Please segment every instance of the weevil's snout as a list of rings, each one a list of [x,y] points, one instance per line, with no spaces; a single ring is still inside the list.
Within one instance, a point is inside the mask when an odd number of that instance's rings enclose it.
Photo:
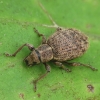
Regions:
[[[39,63],[40,63],[40,62],[37,55],[33,50],[31,54],[28,55],[30,56],[27,56],[24,60],[26,64],[26,65],[31,66],[35,65]]]
[[[37,64],[37,62],[33,62],[35,61],[30,57],[30,54],[29,56],[24,59],[24,60],[26,64],[26,65],[31,66],[32,66],[36,64]]]
[[[25,63],[26,63],[26,65],[30,66],[28,59],[26,59],[28,58],[24,59]]]
[[[31,62],[31,61],[27,59],[23,60],[25,61],[26,65],[31,66],[35,65],[37,63],[35,62]]]

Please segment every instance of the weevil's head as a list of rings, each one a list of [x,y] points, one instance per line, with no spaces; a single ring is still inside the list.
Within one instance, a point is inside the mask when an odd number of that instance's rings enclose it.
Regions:
[[[37,50],[33,50],[24,60],[25,62],[28,66],[32,66],[36,64],[39,64],[41,61],[39,52]]]

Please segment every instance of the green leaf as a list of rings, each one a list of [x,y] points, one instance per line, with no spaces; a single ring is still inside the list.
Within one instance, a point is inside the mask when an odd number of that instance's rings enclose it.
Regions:
[[[52,17],[57,24],[63,27],[68,28],[75,28],[80,30],[86,34],[89,38],[90,45],[88,50],[87,51],[82,57],[75,59],[74,60],[74,61],[92,65],[93,66],[99,70],[97,71],[91,71],[91,69],[84,67],[81,66],[77,67],[71,67],[69,68],[73,71],[71,73],[67,73],[63,70],[60,69],[55,65],[51,62],[49,62],[49,63],[51,67],[51,72],[42,80],[37,84],[37,92],[34,92],[33,88],[34,88],[32,81],[38,77],[42,74],[46,72],[44,67],[42,63],[33,67],[27,67],[23,61],[23,60],[30,52],[27,47],[25,47],[18,53],[16,57],[7,57],[2,54],[6,52],[13,54],[21,45],[25,43],[29,43],[35,45],[33,46],[38,47],[41,43],[42,39],[37,36],[38,35],[33,32],[33,27],[36,27],[39,31],[39,32],[44,34],[47,38],[54,33],[56,29],[52,28],[48,28],[43,26],[41,26],[41,24],[52,25],[52,23],[45,12],[43,11],[39,5],[37,0],[2,0],[4,1],[0,1],[0,100],[39,100],[37,99],[46,100],[99,100],[100,96],[100,80],[99,82],[100,74],[99,67],[100,63],[99,59],[100,55],[100,33],[99,31],[100,27],[99,23],[100,19],[99,13],[100,15],[100,1],[98,0],[62,0],[41,0],[41,2]],[[89,90],[90,87],[93,90]]]

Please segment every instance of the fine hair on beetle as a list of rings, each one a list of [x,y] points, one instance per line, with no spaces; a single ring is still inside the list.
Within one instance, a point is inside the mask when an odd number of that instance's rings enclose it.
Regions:
[[[49,64],[48,63],[49,61],[53,61],[54,65],[55,64],[66,71],[66,72],[70,72],[72,71],[63,64],[64,63],[68,64],[66,65],[75,66],[84,66],[90,68],[94,71],[96,71],[98,70],[90,65],[86,64],[85,64],[78,62],[68,62],[71,61],[73,59],[77,58],[81,56],[87,51],[89,43],[88,41],[88,37],[82,32],[79,30],[72,28],[64,28],[60,26],[59,27],[56,23],[44,7],[40,1],[38,1],[38,3],[41,8],[46,14],[51,21],[53,25],[48,25],[42,24],[42,26],[53,28],[54,28],[58,29],[54,32],[55,33],[48,38],[48,39],[35,28],[34,27],[34,32],[40,37],[42,37],[42,44],[38,47],[36,48],[32,45],[28,43],[23,44],[21,47],[12,54],[5,53],[6,56],[16,56],[16,55],[23,47],[27,46],[31,52],[30,53],[24,60],[25,62],[28,66],[32,66],[41,63],[43,63],[45,67],[46,71],[46,73],[45,73],[39,77],[35,80],[33,81],[34,85],[34,89],[36,92],[37,86],[37,82],[43,78],[49,73],[51,69]]]

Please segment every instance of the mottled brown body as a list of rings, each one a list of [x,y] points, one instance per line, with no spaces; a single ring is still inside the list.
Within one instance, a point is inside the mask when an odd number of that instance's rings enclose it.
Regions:
[[[51,47],[53,52],[53,59],[58,61],[62,61],[69,60],[76,58],[80,56],[87,50],[88,46],[88,40],[87,36],[86,36],[81,32],[75,29],[62,29],[60,30],[59,30],[56,32],[50,37],[49,38],[47,41],[47,45],[48,43]]]

